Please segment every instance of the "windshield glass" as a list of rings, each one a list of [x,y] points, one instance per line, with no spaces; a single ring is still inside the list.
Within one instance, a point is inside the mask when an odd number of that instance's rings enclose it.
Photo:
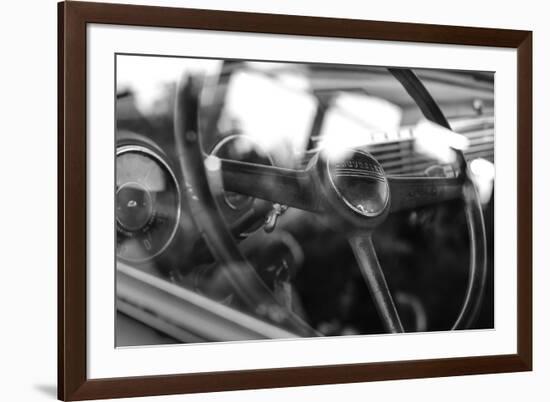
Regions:
[[[338,212],[320,213],[241,192],[225,188],[229,176],[224,174],[225,160],[284,169],[276,172],[294,172],[303,192],[324,189],[323,172],[312,176],[325,161],[331,187],[354,214],[371,217],[392,204],[385,182],[397,177],[456,179],[461,177],[463,157],[468,164],[487,220],[492,218],[494,163],[493,73],[419,69],[411,71],[425,86],[450,124],[451,129],[430,121],[390,68],[380,67],[121,55],[117,57],[116,113],[117,145],[116,181],[117,281],[131,275],[134,269],[182,289],[179,307],[169,314],[164,306],[154,315],[171,314],[193,321],[191,334],[164,332],[158,343],[239,340],[231,335],[217,339],[209,328],[196,330],[199,320],[187,310],[189,300],[215,312],[216,319],[247,322],[249,316],[270,326],[270,331],[291,331],[283,317],[290,311],[317,334],[332,335],[372,334],[385,332],[350,243],[350,229],[334,219]],[[470,249],[467,224],[460,199],[446,199],[433,205],[382,214],[371,237],[405,327],[412,331],[442,330],[451,327],[461,307],[468,280]],[[204,173],[217,207],[197,215],[190,189],[174,139],[174,114],[178,84],[192,78],[198,87],[198,132],[205,164],[192,175]],[[234,265],[218,251],[203,229],[212,219],[211,213],[221,216],[223,225],[247,263]],[[117,339],[118,346],[144,344],[128,336],[134,315],[126,300],[120,303]],[[492,299],[488,298],[477,327],[493,327]],[[265,294],[266,303],[247,303],[234,278],[250,293]],[[409,190],[409,198],[432,197],[434,189]],[[329,196],[322,190],[314,196],[322,205]],[[492,276],[492,241],[488,241],[489,269]],[[488,240],[493,236],[489,225]]]

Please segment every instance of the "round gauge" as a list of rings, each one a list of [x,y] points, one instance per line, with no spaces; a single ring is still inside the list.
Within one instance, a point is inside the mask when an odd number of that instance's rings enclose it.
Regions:
[[[222,158],[247,162],[252,163],[268,165],[273,165],[273,161],[269,155],[251,138],[245,135],[234,134],[224,138],[216,144],[211,153],[213,155]],[[232,192],[226,191],[224,194],[224,200],[227,206],[234,210],[244,210],[251,207],[254,198],[252,197]]]
[[[174,237],[180,217],[180,192],[175,176],[166,162],[156,153],[145,147],[139,146],[124,146],[117,149],[116,166],[116,191],[115,196],[117,239],[117,256],[122,259],[135,262],[144,262],[158,255],[164,251]]]

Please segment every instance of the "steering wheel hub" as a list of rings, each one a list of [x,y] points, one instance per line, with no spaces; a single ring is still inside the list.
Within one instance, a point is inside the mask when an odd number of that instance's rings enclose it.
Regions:
[[[389,186],[382,167],[373,157],[364,151],[355,150],[342,157],[329,159],[327,164],[329,175],[328,175],[330,183],[338,197],[343,201],[346,206],[356,213],[366,217],[375,217],[381,215],[387,207],[389,202]]]
[[[298,170],[223,159],[221,166],[224,189],[323,215],[346,235],[375,302],[378,311],[388,332],[404,332],[403,327],[374,248],[372,237],[373,230],[391,213],[428,205],[459,197],[464,198],[472,254],[467,291],[460,314],[451,329],[468,327],[477,312],[485,283],[486,263],[483,217],[473,184],[463,178],[403,177],[386,176],[381,166],[372,155],[360,149],[350,149],[346,154],[328,155],[318,152],[313,155],[305,169]],[[174,123],[175,144],[185,182],[187,200],[196,224],[204,235],[219,263],[232,267],[239,266],[238,271],[228,268],[226,272],[235,290],[246,305],[255,311],[260,304],[280,304],[239,249],[232,234],[222,216],[210,189],[204,165],[203,154],[198,137],[198,90],[194,78],[189,77],[178,86]],[[434,110],[423,110],[424,115],[448,126],[445,118],[418,78],[407,69],[392,71],[419,105],[434,105]],[[276,322],[305,336],[317,335],[316,331],[288,308],[283,307],[284,313]],[[436,186],[438,191],[431,191]]]

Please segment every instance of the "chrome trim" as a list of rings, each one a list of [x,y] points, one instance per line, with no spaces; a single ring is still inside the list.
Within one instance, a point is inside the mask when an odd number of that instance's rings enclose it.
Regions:
[[[219,342],[268,339],[295,338],[300,336],[298,335],[227,306],[160,278],[118,261],[117,265],[116,298],[117,309],[125,313],[151,327],[161,331],[183,342],[215,341]]]
[[[374,160],[379,166],[382,172],[388,195],[385,200],[383,208],[381,208],[379,212],[375,213],[370,213],[361,210],[349,202],[343,195],[334,182],[330,168],[330,160],[328,157],[326,160],[326,164],[327,172],[330,183],[336,194],[347,206],[355,212],[362,216],[372,218],[377,217],[383,214],[388,207],[390,198],[391,196],[388,182],[381,164],[370,154],[366,152],[359,150],[352,149],[353,153],[360,153]]]

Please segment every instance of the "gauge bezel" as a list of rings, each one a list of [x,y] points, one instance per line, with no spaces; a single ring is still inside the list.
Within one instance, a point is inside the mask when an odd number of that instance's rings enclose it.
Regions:
[[[272,167],[274,163],[272,156],[267,152],[263,148],[258,142],[257,140],[250,136],[245,134],[231,134],[224,137],[217,142],[213,147],[210,153],[210,155],[216,156],[222,149],[226,145],[232,141],[240,139],[244,139],[249,141],[260,149],[264,153],[266,157],[269,161]],[[224,189],[223,195],[223,199],[226,205],[233,210],[236,211],[244,210],[247,206],[249,208],[253,204],[254,197],[248,196],[247,203],[240,207],[232,203],[229,199]]]
[[[176,202],[177,206],[176,215],[176,221],[168,239],[158,251],[144,258],[134,259],[121,256],[116,252],[117,259],[120,259],[127,262],[138,263],[144,263],[150,261],[163,253],[170,245],[175,237],[180,223],[181,211],[181,193],[179,184],[172,168],[161,154],[143,145],[131,144],[133,145],[122,145],[117,147],[116,152],[116,158],[124,154],[133,152],[143,154],[151,158],[167,171],[176,189]],[[115,162],[115,189],[114,193],[116,196],[116,186],[117,168]],[[118,230],[116,229],[117,221],[115,208],[115,221],[114,219],[116,236],[118,236]]]

